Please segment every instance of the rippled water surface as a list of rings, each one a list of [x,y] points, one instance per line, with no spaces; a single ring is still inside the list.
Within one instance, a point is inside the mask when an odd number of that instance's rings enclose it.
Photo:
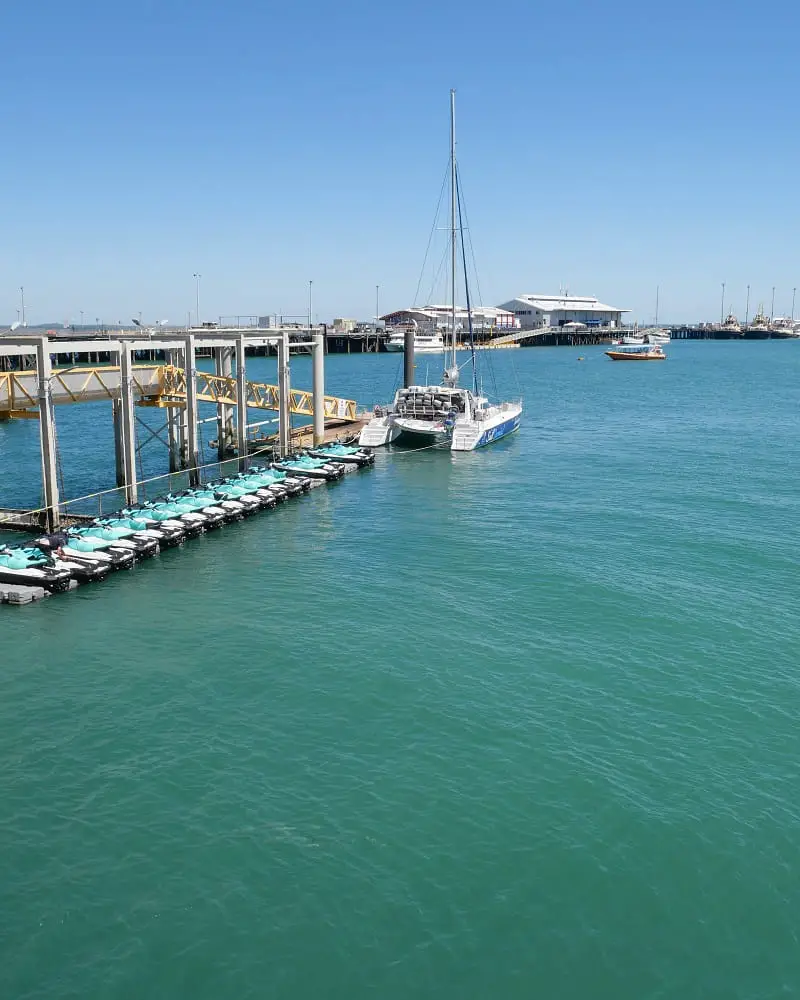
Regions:
[[[800,343],[673,343],[664,365],[614,365],[597,350],[546,349],[494,352],[491,361],[504,392],[521,382],[527,410],[520,434],[478,455],[382,453],[375,469],[238,525],[233,525],[92,587],[0,615],[0,996],[11,998],[464,998],[656,1000],[790,997],[800,993],[798,847],[800,843],[798,558]],[[66,491],[72,495],[107,485],[114,468],[107,406],[58,410]],[[0,423],[0,501],[37,502],[36,426]],[[396,356],[329,357],[328,390],[370,403],[389,395],[399,366]],[[293,365],[296,385],[308,384],[308,360]],[[145,467],[163,470],[164,454],[152,448]],[[270,377],[275,363],[264,359],[248,372]]]

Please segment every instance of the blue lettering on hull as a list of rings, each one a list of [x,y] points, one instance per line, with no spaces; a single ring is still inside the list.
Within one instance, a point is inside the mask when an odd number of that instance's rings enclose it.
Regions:
[[[485,432],[477,442],[476,449],[499,439],[511,433],[519,427],[520,419],[519,415],[508,420]]]

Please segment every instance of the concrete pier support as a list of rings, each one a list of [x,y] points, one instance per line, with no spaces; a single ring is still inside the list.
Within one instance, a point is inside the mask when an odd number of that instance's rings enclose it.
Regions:
[[[404,336],[404,387],[407,388],[415,383],[415,364],[414,349],[415,337],[413,328],[406,328]]]
[[[120,379],[121,427],[122,462],[127,504],[132,505],[138,501],[138,494],[136,466],[135,425],[135,414],[133,394],[132,361],[130,344],[123,344],[119,352]]]
[[[278,432],[279,454],[282,458],[290,452],[290,377],[289,354],[289,336],[287,331],[283,331],[281,338],[278,342],[278,356],[279,428]]]
[[[186,446],[190,485],[197,486],[200,482],[200,474],[197,468],[198,464],[198,413],[196,373],[195,339],[193,335],[185,336],[184,363],[186,386]]]
[[[217,406],[217,426],[218,458],[221,462],[232,455],[235,439],[233,423],[233,407],[220,402]],[[214,347],[215,372],[219,377],[232,378],[232,367],[233,347]]]
[[[55,428],[51,388],[52,370],[49,349],[49,342],[47,336],[38,339],[36,356],[37,362],[40,439],[42,464],[44,503],[49,530],[56,530],[60,524],[60,514],[56,456]]]
[[[248,448],[247,437],[247,387],[245,349],[245,336],[239,336],[236,343],[236,364],[237,398],[236,416],[237,432],[237,448],[240,461],[239,466],[241,471],[247,468],[247,452]]]
[[[324,335],[321,329],[313,333],[312,360],[313,365],[312,376],[313,426],[313,439],[315,446],[324,443],[325,429],[324,397],[325,393],[324,382]]]

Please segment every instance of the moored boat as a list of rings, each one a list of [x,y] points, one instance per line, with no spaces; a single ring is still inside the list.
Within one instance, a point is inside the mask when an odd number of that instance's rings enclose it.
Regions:
[[[38,549],[33,547],[1,546],[0,551],[0,582],[8,584],[17,584],[23,586],[38,586],[55,593],[66,591],[69,587],[72,576],[69,569],[57,563]]]
[[[608,357],[615,361],[647,361],[666,360],[666,355],[660,345],[645,344],[640,346],[635,346],[630,349],[610,350],[605,352]]]
[[[738,337],[742,335],[742,329],[738,321],[738,319],[733,313],[729,313],[720,327],[721,332],[729,335]]]
[[[291,455],[272,463],[272,468],[281,471],[314,478],[319,478],[329,481],[340,479],[345,473],[341,465],[329,463],[322,459],[314,458],[308,455]]]
[[[375,457],[372,451],[346,445],[335,442],[308,449],[308,455],[328,461],[341,462],[347,464],[354,464],[361,467],[374,464]]]
[[[472,310],[467,273],[459,173],[456,160],[455,125],[455,90],[450,91],[450,283],[449,323],[442,349],[444,373],[440,385],[407,385],[397,391],[391,405],[376,407],[372,418],[362,429],[359,439],[360,446],[375,447],[403,440],[421,447],[446,447],[453,451],[471,451],[498,440],[518,429],[522,413],[522,401],[492,403],[479,391],[473,331]],[[456,299],[458,247],[461,251],[472,374],[472,389],[458,386],[460,369],[456,355],[459,330]]]

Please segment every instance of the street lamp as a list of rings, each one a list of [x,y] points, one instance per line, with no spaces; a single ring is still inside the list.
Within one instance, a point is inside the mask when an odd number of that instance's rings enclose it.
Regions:
[[[84,323],[84,310],[80,310],[81,323],[81,327],[83,327]]]
[[[21,301],[21,318],[22,326],[25,327],[26,325],[25,308],[24,291],[24,287],[20,285]]]
[[[721,308],[721,314],[720,325],[724,325],[724,312],[725,290],[725,282],[722,282],[721,285],[722,289]]]
[[[774,316],[774,307],[775,289],[775,285],[772,288],[772,295],[770,315],[770,321]]]
[[[310,331],[313,323],[313,281],[309,279],[309,305],[308,309],[309,325],[309,329]]]
[[[200,280],[202,276],[200,273],[194,273],[193,276],[196,282],[196,318],[197,326],[200,327],[199,301],[200,295]]]

